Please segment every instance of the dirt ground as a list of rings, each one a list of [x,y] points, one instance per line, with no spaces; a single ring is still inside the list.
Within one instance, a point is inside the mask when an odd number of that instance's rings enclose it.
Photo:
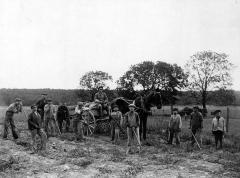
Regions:
[[[35,154],[31,154],[30,147],[30,135],[27,130],[20,132],[20,139],[15,142],[11,139],[7,140],[0,139],[0,176],[5,178],[10,177],[49,177],[53,178],[66,177],[129,177],[178,177],[199,177],[240,177],[240,153],[232,153],[225,151],[215,151],[212,146],[205,146],[201,151],[196,148],[190,149],[187,143],[183,143],[180,148],[173,146],[166,145],[163,139],[156,135],[149,135],[149,145],[143,146],[140,154],[134,154],[126,155],[126,140],[121,140],[120,145],[115,145],[110,142],[110,137],[102,136],[87,137],[83,142],[77,142],[73,141],[73,133],[63,134],[60,138],[50,137],[47,144],[47,151]]]

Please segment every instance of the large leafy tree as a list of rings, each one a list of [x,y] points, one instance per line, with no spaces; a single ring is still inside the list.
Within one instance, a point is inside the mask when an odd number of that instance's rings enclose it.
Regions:
[[[83,89],[87,89],[89,90],[96,89],[100,86],[107,87],[107,83],[105,82],[112,81],[112,76],[105,72],[101,71],[90,71],[86,73],[80,78],[80,87]]]
[[[120,87],[126,90],[133,91],[138,86],[139,86],[144,90],[156,89],[164,91],[165,95],[169,95],[166,97],[169,101],[167,102],[174,102],[172,96],[177,95],[177,91],[183,87],[185,83],[187,77],[183,71],[182,68],[175,64],[169,64],[164,62],[158,61],[155,63],[151,61],[145,61],[143,62],[138,64],[132,65],[128,71],[118,80],[118,83]]]
[[[230,73],[231,69],[233,68],[233,64],[228,61],[228,56],[224,53],[218,53],[210,51],[203,51],[195,54],[188,60],[186,66],[185,66],[187,73],[189,76],[189,81],[188,85],[190,90],[199,92],[201,96],[201,101],[202,105],[206,110],[206,106],[208,91],[210,90],[223,88],[227,88],[227,87],[232,85],[232,79]]]
[[[80,78],[80,88],[87,90],[88,90],[91,96],[90,100],[93,100],[94,96],[94,95],[97,91],[97,88],[100,86],[104,86],[102,87],[106,88],[108,87],[107,82],[112,81],[112,76],[105,72],[101,71],[90,71],[86,73]],[[83,94],[81,92],[77,94],[79,95]]]

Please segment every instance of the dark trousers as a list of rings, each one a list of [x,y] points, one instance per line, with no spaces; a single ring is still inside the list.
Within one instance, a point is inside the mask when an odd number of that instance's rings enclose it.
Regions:
[[[120,128],[119,124],[115,123],[114,122],[112,119],[110,123],[111,127],[111,141],[115,141],[115,142],[119,140],[120,136]]]
[[[178,145],[180,144],[179,131],[176,131],[172,129],[170,129],[170,135],[169,142],[167,143],[172,144],[173,140],[174,135],[175,137],[177,146]]]
[[[219,131],[213,131],[213,133],[215,137],[215,143],[216,149],[219,141],[220,143],[220,148],[222,148],[222,143],[223,135],[223,131],[217,130]]]
[[[6,112],[4,123],[4,129],[3,138],[7,138],[9,125],[11,127],[12,133],[14,139],[18,139],[18,135],[16,131],[15,122],[14,124],[13,115],[15,115],[11,112]]]
[[[140,130],[139,128],[140,136],[141,138],[141,134],[144,141],[145,139],[146,141],[146,137],[147,123],[147,115],[145,114],[139,114],[140,120]]]
[[[57,119],[59,128],[61,133],[62,133],[63,121],[64,119],[66,122],[66,132],[70,131],[69,130],[70,124],[70,119],[65,117],[66,116],[58,116]]]
[[[33,129],[35,130],[30,130],[32,137],[32,145],[33,149],[37,149],[35,148],[36,144],[36,135],[40,135],[39,136],[41,139],[41,145],[40,149],[45,150],[46,150],[47,135],[46,134],[43,130],[37,129]]]

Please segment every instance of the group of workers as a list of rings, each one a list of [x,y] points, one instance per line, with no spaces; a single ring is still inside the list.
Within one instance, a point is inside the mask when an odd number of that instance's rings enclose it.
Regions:
[[[199,148],[201,143],[202,146],[202,136],[203,122],[203,118],[202,114],[197,106],[193,107],[193,111],[190,115],[190,126],[189,128],[192,136],[191,140],[191,144],[193,147],[196,142]],[[215,145],[216,149],[222,149],[223,143],[223,138],[224,134],[226,131],[225,119],[221,116],[221,110],[215,110],[213,113],[214,117],[212,121],[212,125],[211,129],[215,139]],[[169,131],[169,133],[168,144],[172,144],[173,140],[174,135],[176,140],[176,145],[180,145],[180,140],[179,136],[181,131],[182,125],[181,117],[178,113],[178,109],[174,107],[173,112],[173,113],[170,118],[168,127]],[[198,143],[198,139],[200,142],[200,144]],[[218,143],[220,144],[218,148]]]
[[[35,104],[31,106],[31,112],[28,116],[28,129],[30,130],[32,137],[32,145],[35,145],[35,139],[36,135],[40,136],[42,143],[42,150],[46,149],[46,141],[50,134],[48,128],[54,129],[58,134],[62,133],[63,120],[66,120],[66,131],[69,132],[70,121],[70,117],[68,108],[65,103],[60,103],[60,104],[57,110],[53,104],[51,99],[46,99],[46,94],[42,94],[42,98]],[[136,107],[134,104],[129,104],[129,112],[123,115],[116,104],[114,105],[110,113],[111,133],[111,140],[115,143],[119,143],[119,134],[124,124],[127,128],[127,137],[128,135],[127,144],[127,153],[131,152],[132,146],[137,146],[139,153],[141,145],[139,133],[140,119],[138,113],[135,111]],[[16,98],[14,103],[10,105],[7,109],[4,122],[4,129],[3,138],[6,139],[8,134],[8,129],[11,125],[12,134],[14,139],[18,139],[18,134],[14,123],[13,116],[16,113],[23,112],[21,99]],[[168,129],[169,131],[168,144],[172,144],[174,136],[178,146],[180,143],[179,133],[181,132],[182,124],[181,118],[177,108],[174,108],[171,116],[169,120]],[[202,143],[201,134],[203,127],[203,117],[196,105],[191,113],[190,126],[192,136],[191,143],[193,146],[197,141],[197,134],[200,138],[201,145]],[[219,142],[220,144],[220,148],[222,148],[222,140],[225,130],[225,121],[221,114],[221,110],[216,110],[214,113],[215,116],[212,121],[212,132],[215,137],[216,150]],[[77,140],[80,133],[80,139],[83,139],[82,125],[79,126],[80,120],[88,116],[83,114],[83,102],[78,102],[74,113],[78,116],[73,121],[73,129]],[[107,101],[107,97],[101,86],[95,96],[95,102],[99,104],[100,115],[103,115],[103,108],[106,107]],[[91,112],[87,113],[91,115]],[[136,141],[137,145],[134,145]]]

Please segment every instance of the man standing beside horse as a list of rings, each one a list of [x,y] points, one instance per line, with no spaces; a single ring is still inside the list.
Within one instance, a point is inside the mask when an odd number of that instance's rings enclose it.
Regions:
[[[109,112],[108,109],[108,98],[105,92],[103,92],[103,88],[101,85],[98,89],[98,92],[95,94],[94,98],[94,102],[98,104],[98,107],[100,112],[100,116],[102,116],[105,114],[103,113],[104,109],[108,110],[106,111]]]

